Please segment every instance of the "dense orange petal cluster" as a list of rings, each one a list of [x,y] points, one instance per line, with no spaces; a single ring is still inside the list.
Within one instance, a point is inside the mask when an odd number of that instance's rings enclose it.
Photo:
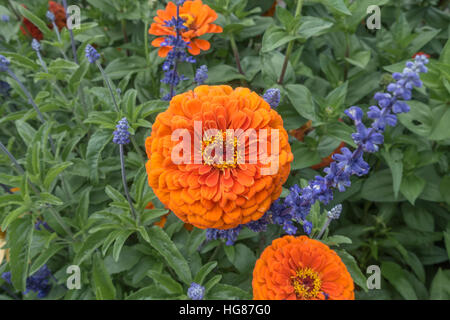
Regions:
[[[171,101],[168,110],[159,114],[152,128],[152,134],[145,142],[148,159],[146,166],[149,184],[160,201],[176,214],[180,219],[199,228],[210,228],[227,229],[259,219],[269,208],[272,202],[280,196],[283,184],[288,177],[293,157],[281,116],[274,110],[257,94],[246,88],[233,88],[225,86],[200,86],[191,91],[175,96]],[[257,133],[256,140],[245,138],[245,154],[243,160],[229,167],[207,163],[204,159],[199,163],[194,162],[195,150],[191,155],[191,160],[176,164],[171,160],[172,151],[180,142],[171,140],[171,135],[177,129],[186,129],[194,142],[194,135],[203,139],[200,148],[204,146],[205,130],[215,129],[221,132],[231,129],[247,132],[251,128]],[[259,143],[259,129],[267,129],[267,153],[270,158],[278,158],[278,168],[262,175],[260,170],[271,168],[271,162],[267,163],[258,156],[257,163],[249,163],[248,159],[253,155],[249,143]],[[272,151],[272,136],[276,137],[273,129],[278,129],[278,150],[275,143]],[[201,132],[194,132],[196,121],[202,122]]]
[[[49,1],[49,11],[51,11],[55,16],[55,23],[57,26],[60,31],[63,27],[67,27],[66,15],[64,7],[60,4],[56,2],[52,1]]]
[[[26,36],[30,36],[35,39],[39,41],[43,40],[43,35],[39,28],[32,23],[31,21],[26,18],[23,18],[22,23],[20,27],[21,32]],[[27,8],[26,5],[22,4],[23,8]]]
[[[253,273],[253,295],[255,300],[322,300],[326,299],[335,300],[354,300],[354,283],[346,267],[338,255],[326,245],[319,241],[311,239],[306,236],[295,237],[291,236],[285,236],[273,241],[271,245],[265,249],[256,263]]]
[[[209,33],[220,33],[224,30],[219,26],[212,23],[217,19],[217,13],[208,6],[203,4],[201,0],[196,0],[192,1],[187,1],[180,7],[179,11],[180,17],[186,21],[184,25],[189,29],[185,31],[181,35],[186,42],[190,42],[188,50],[191,55],[198,55],[201,50],[209,50],[211,44],[206,40],[197,38],[200,36]],[[177,11],[176,5],[172,2],[169,2],[164,10],[158,10],[154,20],[149,30],[149,34],[159,36],[163,36],[153,40],[152,45],[160,48],[158,53],[160,57],[166,57],[168,52],[173,48],[171,47],[161,47],[161,43],[164,42],[164,36],[173,35],[175,37],[176,33],[173,27],[168,27],[164,26],[166,21],[170,20],[174,17],[176,17]]]
[[[58,3],[53,1],[49,1],[49,9],[55,16],[55,23],[60,31],[63,27],[67,27],[66,22],[66,16],[64,7]],[[40,41],[44,38],[42,33],[39,28],[32,23],[32,22],[25,18],[24,17],[20,29],[23,34],[27,36],[29,35],[36,40]],[[53,28],[53,24],[49,24],[48,27]],[[24,4],[23,7],[27,8]]]

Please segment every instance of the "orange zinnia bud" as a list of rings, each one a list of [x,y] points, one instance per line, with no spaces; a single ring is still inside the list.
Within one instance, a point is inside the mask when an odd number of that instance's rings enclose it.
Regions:
[[[186,21],[184,24],[188,29],[182,33],[183,40],[190,42],[188,50],[191,55],[199,55],[201,50],[209,50],[211,44],[206,40],[197,38],[200,36],[209,33],[220,33],[224,30],[219,26],[211,23],[217,19],[217,13],[208,6],[203,4],[201,0],[196,0],[192,1],[187,1],[181,6],[179,11],[180,17]],[[164,10],[158,10],[154,20],[149,30],[149,34],[159,36],[163,36],[153,40],[152,45],[160,48],[158,53],[160,57],[166,57],[168,52],[173,48],[171,47],[161,47],[161,43],[165,40],[164,36],[172,35],[176,35],[174,28],[165,26],[165,21],[170,20],[177,15],[177,10],[176,6],[173,2],[169,2]]]
[[[151,136],[147,138],[145,145],[148,158],[146,165],[149,184],[160,201],[164,204],[182,220],[199,228],[210,228],[227,229],[259,219],[269,208],[272,202],[279,198],[282,190],[282,185],[287,179],[293,157],[281,116],[274,110],[257,94],[246,88],[235,88],[224,86],[200,86],[191,91],[175,96],[171,101],[168,109],[158,115],[153,125]],[[181,150],[183,161],[174,160],[174,155],[179,156]],[[215,149],[223,147],[223,154],[219,156]],[[221,158],[227,152],[226,162]],[[184,133],[180,142],[179,132]],[[216,133],[210,135],[211,130]]]
[[[326,299],[335,300],[354,300],[354,283],[346,267],[338,255],[326,245],[319,241],[311,239],[306,236],[295,237],[291,236],[286,236],[274,240],[270,246],[265,249],[256,263],[253,273],[253,295],[255,300],[322,300]]]

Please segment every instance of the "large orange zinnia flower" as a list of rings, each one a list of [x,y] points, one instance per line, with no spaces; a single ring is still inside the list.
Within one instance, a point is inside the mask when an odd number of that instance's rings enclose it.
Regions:
[[[346,267],[337,254],[326,245],[319,241],[311,239],[306,236],[295,237],[291,236],[285,236],[273,241],[271,245],[265,249],[256,263],[253,273],[253,295],[255,300],[283,300],[287,299],[298,300],[321,300],[325,299],[338,300],[354,300],[354,283]]]
[[[220,33],[224,30],[219,26],[211,23],[217,19],[217,13],[208,6],[203,4],[201,0],[196,0],[192,1],[186,1],[180,8],[179,12],[181,18],[185,20],[185,25],[189,29],[181,33],[185,42],[189,42],[188,52],[193,55],[198,55],[201,50],[209,50],[211,44],[206,40],[196,38],[207,33]],[[166,21],[170,20],[177,15],[177,7],[173,2],[169,2],[164,10],[158,10],[154,20],[149,30],[149,34],[159,36],[163,36],[153,40],[152,45],[160,48],[158,53],[160,57],[166,57],[172,47],[161,47],[161,43],[164,42],[164,36],[172,35],[175,36],[176,32],[173,27],[168,27],[164,26]]]
[[[246,88],[235,88],[224,86],[200,86],[191,91],[175,96],[171,101],[168,110],[159,114],[152,128],[152,135],[146,139],[146,150],[149,160],[146,164],[149,184],[158,198],[182,220],[199,228],[210,228],[227,229],[259,219],[269,208],[272,202],[280,196],[283,184],[288,177],[293,157],[281,116],[274,110],[257,94]],[[231,144],[235,151],[230,163],[221,164],[217,162],[212,163],[206,154],[210,147],[231,142],[226,135],[227,128],[247,132],[253,129],[256,134],[255,140],[240,134]],[[172,159],[172,153],[179,145],[179,140],[172,142],[172,133],[179,128],[185,130],[194,142],[197,136],[200,141],[197,145],[188,141],[188,148],[193,150],[189,160],[176,164]],[[260,145],[256,163],[248,160],[255,157],[255,148],[263,139],[259,129],[267,129],[267,138],[261,145],[267,145],[267,150],[262,150]],[[218,132],[214,137],[206,134],[212,128]],[[195,163],[196,152],[200,154],[200,162]],[[272,166],[277,157],[278,165],[276,169]],[[202,122],[200,129],[194,123]],[[261,156],[266,151],[267,159]],[[276,139],[276,144],[271,142]]]

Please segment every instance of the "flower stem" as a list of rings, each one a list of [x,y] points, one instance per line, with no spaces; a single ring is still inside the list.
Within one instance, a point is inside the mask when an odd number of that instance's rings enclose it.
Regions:
[[[145,21],[144,32],[144,36],[145,54],[146,58],[147,66],[150,66],[149,48],[148,29],[148,21]]]
[[[285,75],[289,61],[290,56],[294,47],[295,39],[289,42],[286,53],[282,68],[278,82],[281,85],[283,83]],[[295,13],[295,18],[299,17],[301,13],[303,1],[301,0],[297,0],[297,5]]]
[[[328,217],[323,226],[322,227],[322,228],[318,236],[317,235],[317,239],[321,239],[321,238],[331,222],[332,219]]]
[[[62,43],[60,35],[59,30],[55,22],[54,21],[52,22],[53,28],[54,29],[57,36],[58,42],[61,43]],[[63,57],[65,60],[69,60],[64,51],[60,48],[59,49],[60,51],[63,56]]]
[[[233,34],[230,34],[230,42],[231,46],[234,56],[236,65],[239,72],[240,73],[243,75],[245,75],[240,62],[240,58],[238,49]]]
[[[137,219],[137,216],[132,202],[131,197],[129,193],[126,178],[126,174],[125,167],[124,154],[123,145],[121,144],[119,145],[120,149],[120,157],[121,167],[122,179],[124,190],[127,200],[128,200],[132,215],[135,220]]]
[[[108,77],[104,71],[99,61],[97,59],[96,63],[108,88],[114,104],[117,113],[118,112],[119,114],[120,110],[116,101],[116,99],[113,91]]]
[[[72,29],[68,27],[69,33],[71,39],[71,43],[73,54],[73,56],[75,63],[79,64],[77,54],[77,52],[74,39],[73,33]],[[63,5],[65,10],[66,16],[67,18],[67,1],[65,0],[63,0]]]

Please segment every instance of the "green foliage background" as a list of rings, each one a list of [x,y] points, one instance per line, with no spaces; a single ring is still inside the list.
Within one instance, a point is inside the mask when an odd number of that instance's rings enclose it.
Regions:
[[[165,1],[129,0],[80,0],[82,26],[74,31],[79,65],[62,57],[61,50],[71,57],[71,44],[67,29],[62,30],[62,43],[45,24],[46,0],[27,1],[28,11],[18,7],[21,2],[1,0],[0,14],[9,14],[10,23],[0,22],[0,53],[11,60],[11,67],[29,89],[48,122],[42,126],[19,86],[3,72],[0,77],[12,86],[10,98],[0,97],[0,140],[18,160],[27,173],[18,175],[6,154],[0,153],[0,183],[21,189],[13,195],[0,190],[0,218],[2,230],[6,230],[10,261],[0,266],[0,273],[12,271],[12,287],[0,280],[1,299],[35,299],[33,292],[23,296],[27,277],[46,263],[55,276],[48,299],[187,299],[186,291],[192,280],[206,286],[206,299],[250,299],[253,267],[262,250],[283,233],[280,227],[271,225],[264,234],[244,229],[233,247],[218,240],[204,244],[205,230],[188,231],[172,213],[163,229],[153,225],[166,211],[153,194],[146,181],[144,142],[158,113],[165,110],[169,104],[160,100],[162,59],[151,45],[147,31],[157,10],[165,6]],[[311,119],[315,130],[302,142],[291,139],[294,158],[291,175],[285,187],[308,180],[319,172],[309,168],[331,153],[343,141],[353,146],[350,135],[353,129],[347,120],[340,122],[344,109],[356,104],[367,111],[375,91],[383,91],[391,79],[391,72],[402,70],[404,63],[420,50],[431,55],[428,73],[421,76],[425,87],[415,91],[410,112],[399,116],[399,125],[386,131],[384,144],[379,152],[366,158],[372,169],[367,177],[352,179],[352,187],[343,193],[336,193],[334,201],[326,208],[315,206],[310,216],[314,224],[313,236],[317,234],[325,218],[325,211],[342,202],[344,210],[339,221],[332,223],[323,241],[337,251],[347,266],[357,286],[356,297],[360,299],[450,299],[450,173],[449,169],[450,121],[450,18],[448,1],[380,0],[382,25],[380,31],[365,28],[366,10],[374,1],[321,0],[303,1],[301,16],[294,17],[297,1],[285,0],[286,8],[278,6],[274,17],[260,15],[272,6],[273,0],[205,0],[219,15],[217,23],[225,28],[222,34],[205,36],[211,43],[211,50],[198,56],[197,65],[181,64],[182,73],[192,79],[196,67],[206,63],[209,69],[208,84],[226,84],[247,86],[261,94],[269,87],[279,87],[283,100],[278,108],[287,130],[297,129]],[[118,146],[112,143],[112,133],[118,120],[124,116],[128,117],[134,136],[133,144],[126,147],[126,165],[129,187],[140,217],[138,223],[131,217],[121,182]],[[21,34],[12,8],[43,27],[42,54],[50,72],[44,73],[28,38]],[[121,93],[116,95],[123,114],[116,113],[110,96],[97,69],[83,55],[87,43],[96,44],[107,74]],[[366,268],[371,265],[381,266],[381,290],[366,290]],[[67,266],[80,265],[82,279],[81,290],[66,290]],[[231,44],[235,40],[245,75],[236,68]],[[34,230],[36,219],[45,220],[56,232]],[[283,83],[278,82],[288,46],[292,46]],[[51,152],[48,142],[50,132],[56,144],[56,155]],[[177,92],[193,88],[192,81],[184,81]],[[152,211],[144,208],[150,200],[157,206]],[[31,189],[28,179],[38,190]]]

